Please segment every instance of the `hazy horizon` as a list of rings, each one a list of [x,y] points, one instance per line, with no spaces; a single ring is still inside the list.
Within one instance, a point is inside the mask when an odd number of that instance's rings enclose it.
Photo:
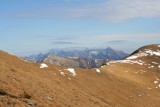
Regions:
[[[67,47],[63,48],[54,48],[46,50],[36,51],[30,51],[32,52],[26,51],[21,52],[9,53],[12,54],[24,57],[31,56],[32,55],[45,54],[53,50],[60,50],[61,52],[61,50],[65,51],[66,50],[68,51],[75,50],[73,51],[78,50],[92,49],[105,49],[110,48],[114,50],[121,51],[122,51],[128,54],[130,54],[134,51],[130,52],[126,52],[122,50],[111,48],[113,47],[91,47],[93,48],[89,47],[91,48],[83,47]]]
[[[142,46],[149,44],[160,44],[160,0],[153,0],[155,1],[147,0],[84,0],[22,0],[13,0],[15,1],[7,0],[4,1],[0,1],[0,30],[1,40],[0,44],[1,46],[0,50],[3,50],[14,54],[21,55],[28,55],[33,53],[44,52],[48,51],[49,49],[68,48],[80,47],[93,48],[110,47],[114,49],[119,50],[130,53]]]

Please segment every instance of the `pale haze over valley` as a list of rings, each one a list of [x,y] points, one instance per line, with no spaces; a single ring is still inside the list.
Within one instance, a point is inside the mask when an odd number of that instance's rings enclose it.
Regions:
[[[130,53],[136,49],[147,44],[156,44],[160,43],[160,0],[33,0],[0,0],[0,32],[1,40],[0,44],[2,50],[18,55],[28,55],[41,52],[47,51],[54,48],[58,49],[63,48],[77,48],[81,47],[92,48],[101,48],[112,47],[110,48],[121,50],[125,52]]]

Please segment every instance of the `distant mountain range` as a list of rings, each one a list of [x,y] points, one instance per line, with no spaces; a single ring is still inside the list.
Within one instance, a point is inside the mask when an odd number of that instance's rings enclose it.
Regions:
[[[109,47],[108,48],[102,49],[83,49],[79,50],[74,49],[70,50],[65,49],[63,50],[53,49],[51,50],[47,53],[43,54],[41,53],[36,55],[32,55],[28,57],[23,58],[28,61],[36,63],[47,62],[52,64],[56,64],[56,65],[69,67],[80,68],[94,68],[99,67],[104,64],[109,60],[120,60],[128,56],[128,54],[123,52],[124,51],[115,50]]]

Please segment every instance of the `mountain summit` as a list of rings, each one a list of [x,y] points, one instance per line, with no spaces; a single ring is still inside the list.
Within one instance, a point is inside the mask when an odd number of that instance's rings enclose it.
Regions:
[[[28,57],[25,57],[24,59],[30,62],[39,63],[46,62],[57,65],[62,66],[68,67],[81,68],[95,68],[99,67],[103,65],[109,60],[117,60],[122,59],[127,56],[129,55],[121,51],[115,50],[111,49],[113,48],[107,47],[109,48],[101,49],[82,49],[78,50],[74,49],[70,50],[72,49],[56,50],[51,50],[47,53],[46,54],[42,54],[32,55]]]
[[[113,48],[107,47],[109,48],[99,49],[87,49],[75,50],[77,49],[73,50],[54,50],[54,49],[49,52],[51,54],[53,54],[57,56],[64,57],[77,57],[87,59],[101,59],[105,60],[109,59],[110,61],[110,59],[115,60],[123,59],[125,57],[129,55],[121,51],[112,49]]]

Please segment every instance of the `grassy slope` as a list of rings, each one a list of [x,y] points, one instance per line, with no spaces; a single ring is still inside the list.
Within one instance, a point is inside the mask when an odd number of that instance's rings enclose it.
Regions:
[[[152,83],[157,79],[155,78],[160,78],[160,72],[156,64],[154,68],[148,69],[148,67],[135,64],[130,64],[116,63],[106,66],[100,68],[101,73],[97,73],[95,69],[88,70],[82,69],[75,69],[77,76],[73,77],[71,73],[67,72],[64,67],[61,67],[48,64],[49,68],[41,69],[39,68],[39,64],[33,64],[25,62],[15,56],[10,55],[1,51],[0,54],[0,88],[13,95],[19,98],[12,98],[8,96],[4,96],[0,95],[0,107],[30,107],[29,102],[34,102],[35,106],[42,107],[160,107],[160,88],[156,88],[157,84]],[[149,58],[144,58],[140,60],[144,60],[148,63],[155,60],[160,64],[160,60],[155,57],[151,57]],[[31,99],[27,99],[23,97],[24,91],[33,97]],[[65,76],[61,75],[59,69],[66,73]],[[141,72],[145,70],[147,72]],[[72,79],[70,81],[68,77]]]

